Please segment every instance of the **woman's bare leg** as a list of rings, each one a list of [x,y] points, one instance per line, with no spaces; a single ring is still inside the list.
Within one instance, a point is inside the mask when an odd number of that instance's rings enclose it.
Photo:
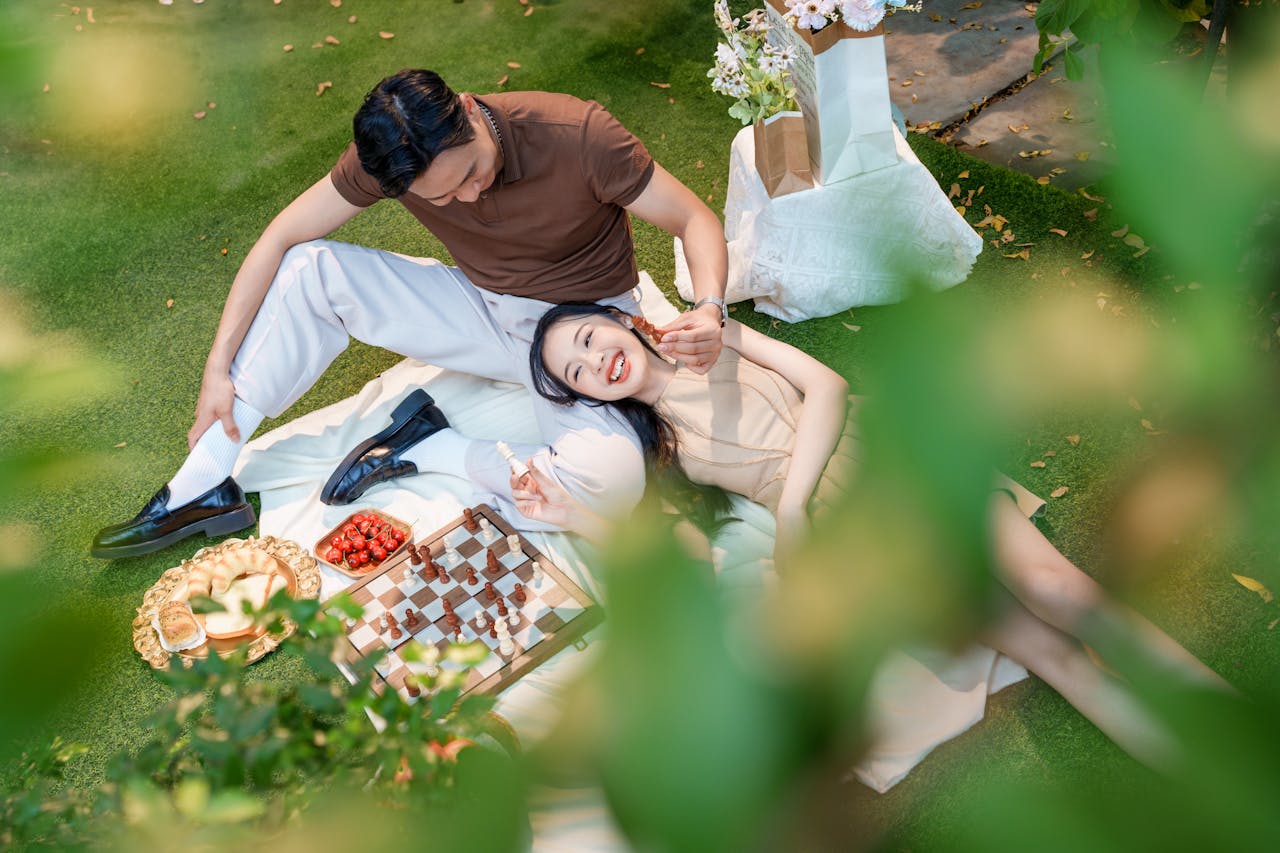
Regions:
[[[1062,632],[1077,638],[1085,615],[1102,620],[1107,629],[1127,632],[1154,662],[1196,683],[1228,690],[1232,689],[1225,681],[1167,634],[1131,608],[1115,600],[1094,580],[1074,565],[1047,540],[1006,493],[995,492],[992,501],[993,547],[997,577],[1030,613]]]
[[[1178,755],[1177,745],[1155,718],[1145,710],[1125,685],[1095,664],[1077,640],[1045,622],[1009,596],[1003,618],[983,634],[982,640],[1024,666],[1047,683],[1124,750],[1138,760],[1156,769],[1170,770]]]

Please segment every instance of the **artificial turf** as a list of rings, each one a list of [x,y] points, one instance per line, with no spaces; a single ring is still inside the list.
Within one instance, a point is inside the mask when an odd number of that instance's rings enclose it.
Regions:
[[[142,742],[146,714],[168,696],[130,646],[130,620],[144,590],[166,569],[207,541],[188,541],[150,556],[106,563],[89,558],[86,545],[99,526],[132,515],[180,464],[205,356],[235,269],[265,224],[302,189],[324,175],[350,138],[350,118],[365,92],[381,77],[404,67],[431,67],[464,92],[546,89],[599,100],[636,134],[664,166],[717,209],[724,203],[729,143],[738,127],[704,77],[716,38],[708,4],[697,0],[651,0],[642,6],[573,0],[537,5],[529,17],[516,1],[415,4],[368,0],[331,3],[140,3],[98,8],[93,22],[64,4],[44,0],[1,9],[11,81],[0,113],[0,286],[16,295],[25,323],[52,359],[73,345],[102,366],[101,385],[55,416],[31,407],[6,412],[0,444],[98,460],[95,466],[16,498],[11,513],[48,531],[33,557],[41,584],[57,601],[73,603],[102,629],[102,652],[65,702],[51,711],[29,740],[56,735],[91,746],[72,770],[72,784],[100,781],[108,757]],[[961,807],[956,796],[976,779],[1059,780],[1144,776],[1140,769],[1050,689],[1033,680],[993,698],[987,721],[944,747],[883,798],[849,784],[832,796],[858,815],[874,814],[908,848],[942,847]],[[1141,291],[1159,275],[1154,256],[1136,259],[1111,236],[1106,206],[971,158],[928,138],[912,136],[913,148],[943,186],[983,187],[981,200],[1038,243],[1029,260],[1012,259],[988,241],[968,283],[946,297],[981,307],[996,323],[1004,308],[1070,288],[1088,290],[1102,274],[1134,313],[1161,312]],[[1045,418],[1006,447],[1005,466],[1037,493],[1072,482],[1070,498],[1051,502],[1047,529],[1060,549],[1086,567],[1094,567],[1113,494],[1116,460],[1148,454],[1151,440],[1131,417],[1064,411]],[[1145,612],[1245,692],[1264,684],[1280,655],[1267,623],[1275,612],[1232,581],[1222,553],[1188,554],[1149,589]],[[772,321],[740,303],[733,316],[809,351],[859,381],[862,365],[890,342],[879,329],[896,308],[862,308],[794,325]],[[335,238],[416,255],[445,256],[441,246],[400,208],[388,202],[360,215]],[[263,430],[351,394],[399,357],[355,342],[308,394]],[[669,294],[673,272],[671,238],[644,223],[635,224],[638,261]],[[305,678],[300,661],[278,653],[255,667],[255,678]],[[1059,454],[1045,470],[1028,467],[1048,449]],[[1063,443],[1067,433],[1086,436],[1078,447]],[[1053,227],[1069,236],[1040,240]],[[1083,214],[1101,206],[1098,222]]]

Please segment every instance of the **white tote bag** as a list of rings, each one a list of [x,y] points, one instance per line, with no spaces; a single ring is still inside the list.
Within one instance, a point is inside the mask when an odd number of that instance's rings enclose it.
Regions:
[[[796,92],[796,99],[805,118],[806,134],[812,168],[819,182],[825,186],[897,163],[882,23],[869,32],[859,32],[842,21],[831,23],[816,33],[794,28],[784,20],[785,6],[783,0],[768,0],[769,40],[776,48],[791,47],[796,58],[790,73]]]

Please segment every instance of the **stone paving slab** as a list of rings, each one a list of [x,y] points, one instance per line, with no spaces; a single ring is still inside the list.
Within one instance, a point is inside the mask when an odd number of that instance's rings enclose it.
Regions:
[[[959,129],[950,142],[958,148],[988,162],[999,164],[1038,177],[1048,177],[1053,185],[1072,190],[1097,182],[1115,166],[1116,150],[1111,144],[1096,62],[1096,47],[1082,52],[1085,68],[1084,79],[1077,81],[1066,80],[1060,60],[1050,62],[1044,73],[1010,96],[989,105]]]
[[[1030,72],[1039,41],[1033,18],[1035,5],[1019,0],[925,0],[921,13],[898,13],[886,18],[886,55],[890,79],[890,96],[911,125],[940,122],[943,127],[960,119],[975,104],[1026,76]]]

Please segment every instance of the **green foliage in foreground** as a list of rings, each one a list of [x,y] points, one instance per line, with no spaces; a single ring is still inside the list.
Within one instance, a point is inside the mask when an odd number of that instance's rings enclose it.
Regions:
[[[514,744],[501,724],[489,715],[493,697],[475,694],[460,699],[460,680],[477,660],[475,648],[456,646],[423,678],[424,698],[413,704],[392,690],[382,690],[374,668],[381,655],[372,655],[351,666],[354,682],[350,685],[334,665],[346,643],[341,617],[360,615],[360,607],[341,595],[321,607],[316,601],[295,601],[280,592],[257,618],[274,633],[291,619],[298,629],[284,644],[284,653],[300,655],[314,675],[306,680],[289,683],[249,679],[243,649],[225,659],[215,655],[191,662],[174,655],[171,669],[158,673],[174,697],[149,715],[150,739],[135,752],[116,755],[103,783],[93,789],[61,785],[65,765],[86,750],[59,740],[21,759],[16,783],[0,797],[0,842],[6,849],[47,846],[130,850],[173,849],[174,845],[242,844],[303,827],[308,834],[330,808],[379,824],[369,840],[410,836],[418,828],[430,825],[432,836],[453,849],[510,849],[524,832],[520,775],[503,748]]]

